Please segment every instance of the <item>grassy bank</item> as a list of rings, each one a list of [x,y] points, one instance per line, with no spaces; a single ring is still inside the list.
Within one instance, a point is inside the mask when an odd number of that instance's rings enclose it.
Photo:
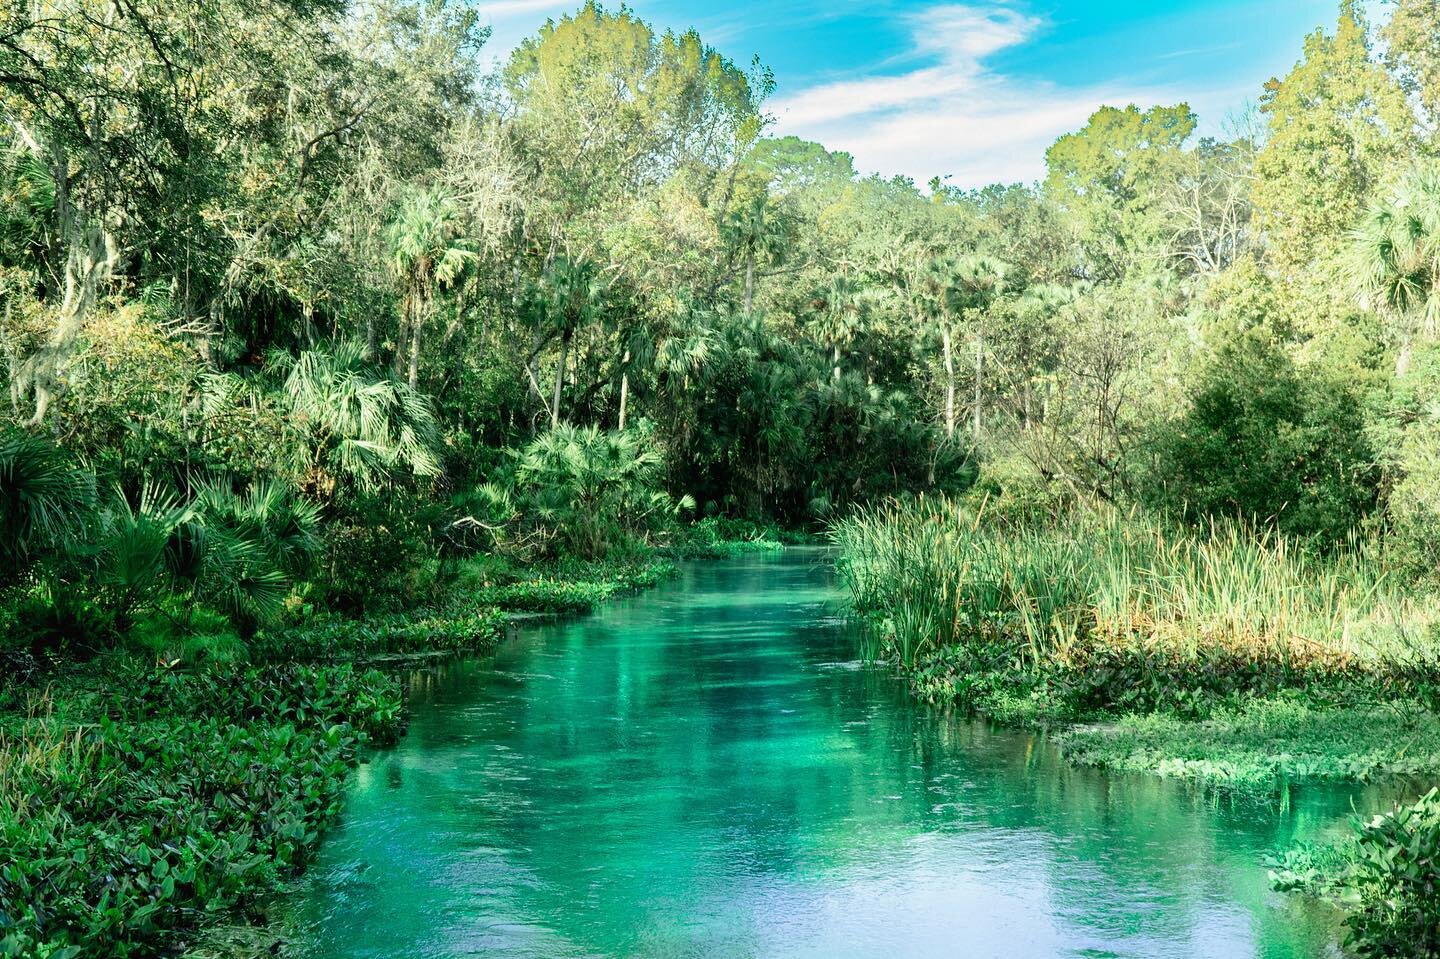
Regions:
[[[0,957],[66,959],[155,955],[182,950],[219,924],[263,922],[267,904],[285,881],[301,872],[322,835],[340,811],[346,777],[366,748],[392,746],[404,731],[404,704],[399,683],[366,663],[489,649],[513,613],[578,613],[614,596],[653,585],[676,572],[668,559],[631,564],[574,563],[519,572],[474,562],[447,603],[359,619],[331,613],[260,631],[238,648],[234,636],[190,637],[170,651],[189,650],[192,659],[155,659],[150,647],[119,648],[87,662],[42,662],[0,690]]]
[[[1063,754],[1076,764],[1157,774],[1262,795],[1311,781],[1362,781],[1398,776],[1430,783],[1440,777],[1440,642],[1440,600],[1410,578],[1393,575],[1376,547],[1362,541],[1327,553],[1313,552],[1282,536],[1231,523],[1184,529],[1137,514],[1099,511],[1023,523],[990,516],[942,497],[861,510],[832,527],[838,567],[857,614],[867,622],[875,656],[899,665],[920,699],[982,713],[1001,723],[1050,727]],[[1390,811],[1359,831],[1377,851],[1367,873],[1347,872],[1333,883],[1352,899],[1356,948],[1374,955],[1422,955],[1440,936],[1429,904],[1440,886],[1440,821],[1424,806]]]

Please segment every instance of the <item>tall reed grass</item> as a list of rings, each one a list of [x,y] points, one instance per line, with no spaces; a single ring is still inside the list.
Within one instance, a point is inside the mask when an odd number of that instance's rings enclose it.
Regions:
[[[930,497],[871,506],[833,524],[830,535],[839,552],[838,569],[857,611],[882,621],[894,654],[907,665],[936,648],[998,644],[1011,650],[1022,664],[1039,665],[1081,642],[1123,646],[1150,645],[1192,655],[1221,647],[1267,659],[1320,655],[1359,662],[1406,654],[1440,622],[1438,603],[1386,574],[1375,547],[1358,540],[1340,553],[1320,557],[1276,533],[1218,521],[1200,529],[1176,528],[1144,515],[1113,510],[1077,513],[1042,523],[1009,523],[953,499]]]

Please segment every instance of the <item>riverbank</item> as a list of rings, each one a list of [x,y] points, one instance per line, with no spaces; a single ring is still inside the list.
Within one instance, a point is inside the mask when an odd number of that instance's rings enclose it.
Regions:
[[[231,637],[192,637],[164,649],[133,647],[109,651],[88,662],[34,663],[0,692],[0,956],[78,959],[186,951],[223,926],[228,940],[259,940],[267,950],[276,940],[245,928],[265,923],[269,900],[304,869],[325,831],[340,813],[348,774],[370,749],[392,747],[406,730],[406,705],[401,685],[386,668],[490,650],[516,617],[581,615],[610,598],[654,585],[675,574],[675,563],[659,556],[636,564],[568,563],[522,573],[480,565],[458,578],[449,600],[420,609],[361,618],[324,613],[258,633],[240,647]],[[724,547],[734,551],[774,548],[768,540]],[[217,952],[213,942],[195,954],[235,955],[236,943]]]
[[[1213,788],[1272,798],[1306,782],[1362,782],[1398,776],[1427,786],[1440,778],[1440,720],[1434,708],[1440,683],[1437,596],[1388,571],[1383,555],[1362,541],[1349,551],[1315,554],[1276,534],[1223,524],[1189,531],[1138,515],[1102,512],[1019,522],[984,515],[961,502],[939,498],[863,511],[833,527],[839,567],[856,612],[867,623],[874,656],[897,664],[921,700],[977,713],[997,723],[1047,730],[1070,763],[1181,778]],[[1388,943],[1440,940],[1440,933],[1410,883],[1414,874],[1431,883],[1440,880],[1440,862],[1431,849],[1367,883],[1351,889],[1358,948],[1385,949]],[[1401,822],[1433,844],[1440,841],[1440,817],[1419,807],[1381,811],[1388,829]]]

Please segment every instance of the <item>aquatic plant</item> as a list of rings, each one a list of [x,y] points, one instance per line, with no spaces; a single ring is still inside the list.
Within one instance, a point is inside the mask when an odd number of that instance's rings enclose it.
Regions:
[[[1432,959],[1440,955],[1440,789],[1433,789],[1416,802],[1373,817],[1358,830],[1356,859],[1348,882],[1360,897],[1360,908],[1347,920],[1350,930],[1349,945],[1362,957],[1390,957],[1410,959]]]
[[[381,674],[340,667],[291,667],[278,670],[241,667],[192,674],[165,668],[128,673],[125,692],[90,700],[90,711],[72,700],[62,716],[45,697],[25,716],[0,729],[0,956],[79,959],[155,955],[181,930],[198,928],[236,910],[251,910],[305,863],[325,826],[339,813],[344,778],[364,743],[394,743],[404,723],[399,684]]]

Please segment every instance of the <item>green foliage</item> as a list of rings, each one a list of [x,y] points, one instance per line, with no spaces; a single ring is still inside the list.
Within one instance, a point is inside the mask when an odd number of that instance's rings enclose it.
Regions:
[[[1298,366],[1264,326],[1222,340],[1196,373],[1185,413],[1159,434],[1152,499],[1202,520],[1219,515],[1269,522],[1284,532],[1336,544],[1360,526],[1376,501],[1378,479],[1373,468],[1374,455],[1367,440],[1363,404],[1352,385],[1325,370]]]
[[[322,830],[339,812],[343,780],[362,743],[392,743],[404,722],[398,685],[377,673],[359,674],[346,667],[292,667],[275,672],[247,669],[189,675],[163,669],[134,673],[123,694],[90,722],[71,726],[42,710],[0,730],[0,909],[5,918],[0,955],[102,957],[154,954],[179,931],[209,922],[233,909],[252,909],[306,862]]]
[[[511,611],[568,614],[589,612],[608,599],[654,585],[676,573],[674,565],[665,561],[652,561],[637,565],[594,564],[566,570],[558,575],[524,579],[516,582],[483,586],[473,595],[476,601]]]
[[[1305,39],[1303,58],[1285,78],[1268,82],[1260,105],[1268,120],[1268,139],[1256,158],[1254,196],[1260,228],[1268,232],[1275,257],[1287,266],[1304,266],[1333,253],[1360,215],[1369,192],[1397,159],[1409,152],[1415,117],[1395,79],[1370,57],[1368,27],[1359,4],[1345,0],[1334,35],[1318,30]]]
[[[367,361],[361,344],[344,341],[328,349],[304,351],[297,356],[283,351],[270,354],[266,372],[277,379],[288,406],[296,436],[289,452],[306,489],[319,496],[332,497],[339,489],[373,493],[399,473],[421,478],[435,477],[440,471],[436,447],[438,440],[437,425],[428,399],[409,386],[386,375]]]
[[[1385,501],[1391,542],[1401,563],[1409,570],[1430,578],[1440,566],[1440,406],[1436,400],[1440,386],[1440,353],[1434,346],[1419,350],[1409,371],[1395,380],[1388,395],[1382,399],[1370,425],[1374,444],[1381,452],[1388,491]]]
[[[1440,719],[1413,701],[1347,706],[1287,697],[1249,701],[1235,707],[1221,709],[1198,723],[1165,713],[1128,715],[1109,725],[1079,727],[1059,734],[1058,743],[1069,761],[1082,765],[1144,772],[1255,793],[1275,793],[1292,784],[1321,781],[1368,781],[1397,777],[1432,778],[1440,768]]]
[[[1430,959],[1440,955],[1440,790],[1433,789],[1417,802],[1374,817],[1359,829],[1356,860],[1350,883],[1360,896],[1360,908],[1349,920],[1351,946],[1363,957],[1412,957]]]
[[[336,662],[418,654],[432,657],[467,652],[482,652],[492,647],[504,633],[505,619],[497,609],[467,598],[436,606],[419,606],[408,611],[359,617],[325,614],[297,626],[271,628],[255,636],[248,645],[251,657],[270,662]]]
[[[2,429],[0,433],[0,587],[10,585],[36,557],[63,547],[67,538],[81,534],[83,524],[95,506],[95,485],[93,475],[74,464],[72,458],[47,440],[10,429]]]
[[[553,556],[558,552],[589,560],[635,551],[683,511],[694,508],[690,498],[673,499],[662,487],[664,460],[649,431],[607,431],[563,425],[542,435],[514,454],[512,489],[490,488],[480,491],[481,505],[502,521],[514,519],[518,532],[504,534],[537,544],[541,555]]]
[[[1158,187],[1165,164],[1173,162],[1197,125],[1197,118],[1184,103],[1172,107],[1156,106],[1144,112],[1132,104],[1123,109],[1104,106],[1091,116],[1083,130],[1060,137],[1047,151],[1045,189],[1076,222],[1096,269],[1117,275],[1158,244]]]
[[[277,617],[295,574],[305,571],[318,546],[318,509],[269,484],[255,485],[238,495],[218,480],[199,484],[197,493],[189,502],[154,485],[146,485],[134,501],[118,492],[101,512],[90,558],[99,599],[126,626],[141,609],[157,609],[179,596],[220,609],[249,624]]]
[[[400,490],[387,493],[363,494],[342,500],[328,515],[329,521],[322,530],[323,547],[317,563],[316,578],[319,590],[327,604],[337,609],[354,611],[393,607],[404,601],[423,601],[432,598],[439,581],[437,527],[443,523],[445,509],[427,498]]]
[[[755,552],[771,552],[783,549],[784,545],[780,531],[772,526],[762,526],[753,522],[713,516],[698,521],[686,528],[682,540],[671,549],[688,558],[720,558]]]

